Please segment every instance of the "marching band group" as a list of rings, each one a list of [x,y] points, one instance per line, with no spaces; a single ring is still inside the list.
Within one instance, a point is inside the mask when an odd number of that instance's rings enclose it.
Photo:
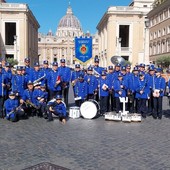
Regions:
[[[150,65],[147,70],[143,63],[133,68],[131,72],[131,65],[122,66],[118,62],[114,67],[111,65],[106,69],[99,66],[99,58],[94,58],[94,66],[90,66],[85,70],[81,69],[80,64],[75,64],[75,70],[73,71],[65,65],[65,59],[60,59],[60,67],[57,62],[52,62],[52,68],[49,68],[48,60],[43,62],[43,68],[37,61],[32,69],[30,66],[30,59],[25,57],[25,66],[17,66],[16,73],[13,73],[10,67],[10,64],[4,61],[1,62],[0,67],[0,118],[6,117],[9,121],[15,122],[20,119],[32,116],[44,117],[49,121],[53,121],[53,114],[57,115],[62,123],[66,123],[67,116],[68,99],[69,89],[72,85],[76,104],[79,108],[84,101],[93,99],[100,103],[100,114],[103,115],[109,111],[114,111],[118,113],[122,108],[122,103],[120,103],[120,97],[128,97],[128,102],[126,105],[126,109],[131,113],[140,113],[143,118],[152,115],[154,119],[162,119],[162,102],[165,92],[166,86],[170,88],[170,80],[166,81],[161,75],[162,71],[161,67],[156,69],[154,65]],[[62,99],[63,96],[64,102]]]

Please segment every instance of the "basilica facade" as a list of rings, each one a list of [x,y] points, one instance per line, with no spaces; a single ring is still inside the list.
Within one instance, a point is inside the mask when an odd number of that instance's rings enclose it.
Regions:
[[[73,13],[71,6],[69,5],[66,12],[66,15],[63,16],[59,22],[56,32],[57,33],[53,33],[50,29],[49,31],[46,35],[41,33],[38,34],[38,54],[40,63],[43,63],[44,60],[48,60],[50,64],[54,61],[58,61],[59,62],[61,58],[65,58],[67,66],[71,67],[75,67],[74,66],[75,63],[79,63],[80,62],[76,60],[75,53],[75,42],[74,44],[75,37],[88,37],[92,36],[93,40],[93,48],[92,53],[93,57],[97,55],[98,55],[98,35],[90,35],[90,33],[89,32],[85,33],[83,32],[80,21],[78,19]],[[86,64],[89,65],[93,63],[92,59]]]

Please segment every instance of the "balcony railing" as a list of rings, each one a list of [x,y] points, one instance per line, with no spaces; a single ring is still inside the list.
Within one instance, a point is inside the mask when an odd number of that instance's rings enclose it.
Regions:
[[[5,49],[10,50],[14,50],[14,45],[5,45]]]
[[[130,48],[128,47],[121,47],[121,51],[125,51],[125,52],[130,50]]]

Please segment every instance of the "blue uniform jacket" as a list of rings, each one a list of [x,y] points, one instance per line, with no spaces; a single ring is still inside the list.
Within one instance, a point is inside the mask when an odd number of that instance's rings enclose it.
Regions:
[[[60,66],[58,69],[61,75],[61,80],[62,82],[67,84],[67,87],[69,87],[69,82],[71,79],[71,69],[70,68],[65,66],[65,67]]]
[[[71,81],[74,81],[76,78],[77,80],[80,74],[83,75],[84,75],[83,71],[73,71],[71,77]]]
[[[107,78],[105,79],[100,78],[98,82],[99,84],[98,83],[99,87],[99,92],[100,96],[109,96],[109,92],[110,86],[109,80]],[[108,86],[107,90],[104,90],[103,87],[104,85]]]
[[[44,76],[44,72],[40,70],[36,71],[35,70],[34,68],[32,72],[31,70],[29,77],[29,80],[33,82],[38,79]],[[38,81],[42,83],[40,84],[45,84],[45,78],[44,78],[40,81]]]
[[[94,68],[93,69],[101,75],[103,70],[105,69],[103,68],[98,66],[94,66]]]
[[[54,112],[60,116],[64,116],[65,118],[67,114],[66,111],[66,107],[64,103],[62,102],[58,104],[55,100],[54,102],[48,102],[48,106],[52,106],[54,111],[56,111]]]
[[[132,74],[130,78],[129,76],[128,83],[128,89],[132,91],[133,92],[135,92],[135,88],[137,87],[135,87],[137,82],[139,78],[139,76],[134,74]]]
[[[150,92],[149,83],[144,79],[142,82],[139,78],[138,81],[136,83],[135,90],[136,88],[136,93],[135,98],[142,99],[148,99]],[[140,95],[140,91],[142,91],[143,89],[143,93],[141,94]]]
[[[87,98],[88,90],[88,86],[86,81],[80,82],[81,81],[77,81],[74,88],[74,95],[77,97],[81,97],[81,99],[86,99]]]
[[[24,91],[22,98],[24,101],[29,100],[31,102],[35,104],[35,101],[33,97],[33,91],[30,91],[27,89],[25,90]]]
[[[123,80],[121,81],[117,79],[116,81],[115,79],[115,81],[112,86],[113,86],[113,87],[115,91],[115,97],[126,97],[127,82],[128,81]],[[120,96],[119,91],[123,92],[122,93]],[[121,85],[123,85],[123,88],[121,88]]]
[[[107,78],[110,84],[109,86],[112,88],[112,85],[115,80],[116,80],[115,77],[116,77],[114,71],[113,73],[109,73],[107,74]]]
[[[42,89],[35,89],[33,92],[33,100],[37,106],[39,105],[40,101],[39,102],[38,97],[43,98],[44,98],[44,102],[46,102],[48,97],[48,93],[45,91],[40,90]]]
[[[25,66],[25,70],[26,74],[30,77],[31,73],[32,75],[33,68],[32,68],[29,66]]]
[[[11,116],[15,116],[11,114],[11,115],[8,114],[19,106],[19,103],[17,99],[9,99],[11,98],[7,99],[4,104],[4,105],[6,112],[6,117],[8,120]]]
[[[48,89],[52,90],[53,91],[60,91],[61,89],[61,83],[57,85],[56,84],[57,79],[59,79],[60,78],[61,80],[61,73],[57,70],[58,71],[51,70],[46,77],[47,77],[47,85]]]
[[[154,82],[152,88],[153,90],[156,89],[160,90],[160,96],[164,96],[165,86],[166,88],[166,83],[164,78],[160,76],[159,77],[155,76],[154,78]]]
[[[8,84],[9,83],[7,78],[6,75],[5,75],[1,73],[0,74],[0,96],[2,96],[6,95],[6,87],[2,87],[2,82],[4,84]]]
[[[89,74],[85,75],[84,79],[87,83],[88,87],[88,94],[94,94],[95,90],[97,90],[98,86],[98,82],[96,77],[94,75],[90,75]]]
[[[25,77],[22,75],[13,75],[12,78],[12,91],[20,94],[18,95],[21,96],[22,96],[25,88]]]

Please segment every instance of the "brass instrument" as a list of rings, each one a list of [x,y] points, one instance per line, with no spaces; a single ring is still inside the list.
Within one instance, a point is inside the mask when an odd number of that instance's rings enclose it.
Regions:
[[[26,102],[26,105],[30,105],[32,107],[36,109],[39,109],[39,107],[37,106],[29,100],[26,100],[25,104]]]
[[[21,103],[19,106],[15,108],[6,115],[10,116],[13,112],[14,113],[20,109],[23,111],[22,107],[21,109],[22,105]]]
[[[34,80],[33,85],[35,86],[39,84],[41,80],[45,78],[46,75],[45,75],[41,77],[36,80]]]
[[[127,96],[129,100],[129,103],[133,103],[134,98],[133,93],[129,88],[127,91]]]
[[[72,86],[76,86],[75,85],[78,80],[78,78],[72,81]]]

